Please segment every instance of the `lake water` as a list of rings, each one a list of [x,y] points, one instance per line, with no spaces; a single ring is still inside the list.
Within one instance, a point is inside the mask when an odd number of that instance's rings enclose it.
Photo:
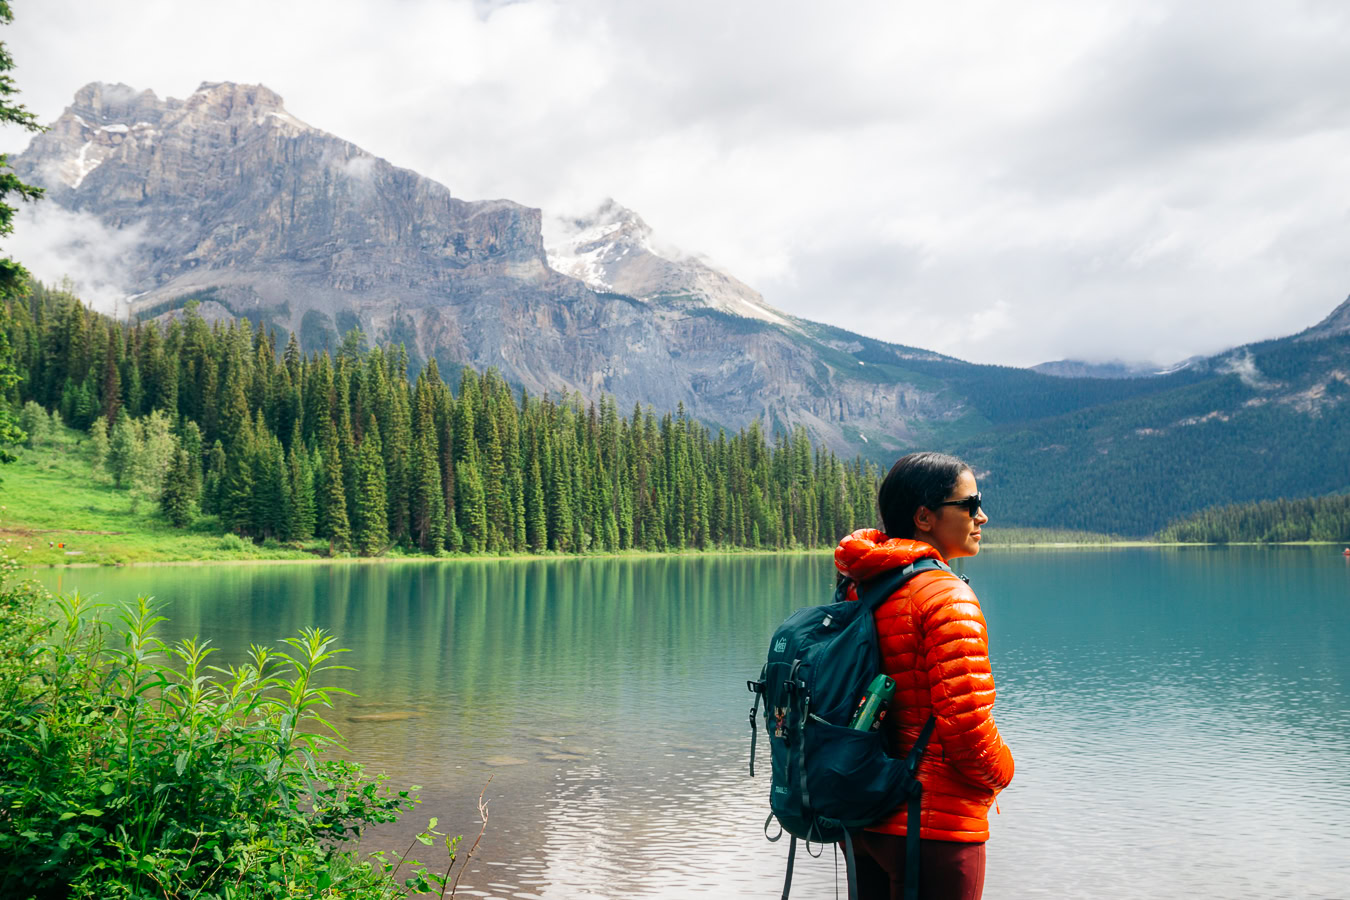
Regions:
[[[123,603],[141,592],[166,602],[167,638],[200,633],[223,649],[217,660],[237,661],[249,642],[276,640],[310,624],[336,631],[357,671],[333,680],[362,694],[334,710],[353,756],[401,784],[422,784],[424,804],[404,821],[419,828],[433,814],[471,842],[478,829],[474,804],[489,776],[490,826],[459,894],[499,898],[778,897],[788,842],[768,844],[760,831],[767,811],[767,759],[761,739],[760,777],[748,778],[747,678],[757,675],[772,630],[794,607],[823,601],[833,582],[828,555],[658,559],[39,570],[45,583]],[[964,567],[986,610],[999,697],[995,715],[1017,761],[1017,776],[991,820],[986,898],[1350,898],[1350,563],[1332,548],[988,551]],[[819,860],[799,855],[794,897],[834,897],[836,860],[828,849]],[[349,717],[385,712],[413,715],[384,722],[350,722]],[[391,845],[411,831],[377,835]]]

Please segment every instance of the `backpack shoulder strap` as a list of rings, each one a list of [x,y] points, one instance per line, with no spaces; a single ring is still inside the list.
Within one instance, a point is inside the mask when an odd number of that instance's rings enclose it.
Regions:
[[[925,557],[901,568],[887,570],[879,575],[858,584],[859,599],[870,611],[874,611],[903,585],[915,575],[925,571],[940,570],[951,572],[951,568],[941,560],[930,557]]]

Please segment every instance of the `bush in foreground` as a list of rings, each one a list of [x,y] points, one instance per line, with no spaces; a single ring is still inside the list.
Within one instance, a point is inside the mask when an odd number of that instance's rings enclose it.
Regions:
[[[212,649],[194,638],[168,646],[154,635],[159,618],[144,597],[111,628],[99,618],[98,609],[79,594],[54,597],[33,583],[3,584],[17,566],[0,557],[0,896],[48,898],[383,898],[424,891],[446,892],[447,878],[410,859],[399,883],[404,858],[362,860],[352,846],[368,825],[393,821],[419,801],[408,791],[394,791],[353,762],[317,756],[340,746],[336,737],[313,731],[329,727],[320,714],[335,690],[320,681],[340,651],[322,630],[308,628],[276,650],[254,645],[245,664],[221,669],[205,663]],[[418,840],[444,838],[433,824]],[[453,865],[458,839],[444,839]]]

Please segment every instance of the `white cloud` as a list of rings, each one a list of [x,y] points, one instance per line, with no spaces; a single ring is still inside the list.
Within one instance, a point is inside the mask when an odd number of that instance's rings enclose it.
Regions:
[[[563,214],[583,212],[610,195],[639,212],[661,238],[711,258],[789,312],[979,361],[1027,364],[1060,357],[1170,361],[1311,325],[1350,291],[1349,216],[1338,188],[1350,175],[1350,7],[1323,1],[1271,5],[1253,0],[1041,0],[1033,5],[967,0],[938,5],[691,0],[674,3],[538,0],[505,4],[465,0],[241,0],[229,7],[142,0],[133,18],[115,5],[48,0],[23,7],[6,35],[26,101],[49,121],[88,80],[116,81],[184,97],[202,80],[262,82],[281,93],[295,116],[441,181],[465,199],[508,198]],[[17,150],[24,138],[0,134]]]
[[[140,227],[117,229],[107,227],[90,213],[66,210],[50,202],[23,206],[16,217],[14,234],[6,241],[3,252],[21,262],[35,279],[54,286],[69,280],[73,292],[96,309],[107,314],[125,313],[127,296],[124,287],[129,281],[129,273],[144,245],[144,233]]]

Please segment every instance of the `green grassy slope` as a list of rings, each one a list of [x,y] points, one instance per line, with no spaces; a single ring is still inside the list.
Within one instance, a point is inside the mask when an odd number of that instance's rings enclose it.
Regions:
[[[134,562],[284,558],[312,558],[328,549],[325,542],[302,547],[263,546],[221,535],[215,517],[201,518],[190,530],[175,529],[158,516],[155,503],[143,499],[134,502],[132,493],[92,477],[88,439],[78,431],[63,429],[48,444],[36,449],[19,449],[17,462],[0,467],[0,545],[23,564],[120,563]]]

